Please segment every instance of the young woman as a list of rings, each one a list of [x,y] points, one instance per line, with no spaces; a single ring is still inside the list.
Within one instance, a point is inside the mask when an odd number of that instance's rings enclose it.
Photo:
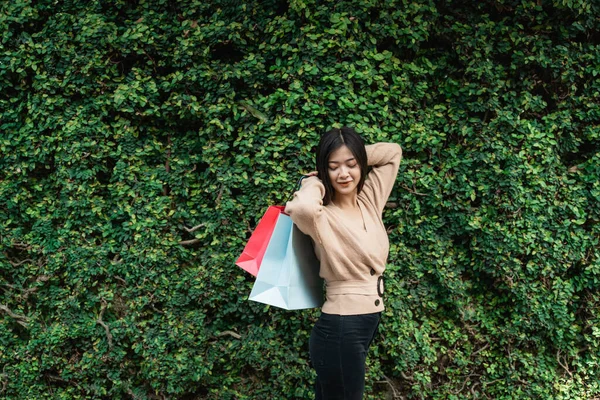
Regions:
[[[350,127],[330,130],[322,136],[316,154],[317,171],[310,173],[285,209],[299,229],[312,237],[316,254],[320,261],[320,274],[326,282],[326,298],[321,315],[312,330],[309,343],[310,357],[317,374],[315,389],[317,400],[342,399],[346,400],[363,399],[366,355],[370,344],[376,332],[383,308],[383,275],[389,250],[388,236],[381,217],[385,205],[394,184],[402,154],[401,146],[391,143],[381,143],[365,146],[361,137]]]

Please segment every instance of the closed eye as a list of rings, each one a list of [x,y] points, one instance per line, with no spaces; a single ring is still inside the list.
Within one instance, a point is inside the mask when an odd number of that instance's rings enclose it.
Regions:
[[[329,170],[332,171],[336,171],[338,168],[338,164],[337,162],[335,163],[331,163],[329,167]],[[355,162],[353,163],[348,163],[346,164],[348,168],[354,168],[358,166],[359,165]],[[331,165],[332,164],[334,165]]]

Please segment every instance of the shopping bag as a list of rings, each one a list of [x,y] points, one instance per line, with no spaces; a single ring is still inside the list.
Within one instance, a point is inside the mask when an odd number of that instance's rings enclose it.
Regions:
[[[293,223],[289,216],[282,213],[278,218],[272,235],[266,250],[255,282],[249,297],[250,300],[290,310],[320,307],[323,302],[323,282],[319,275],[319,262],[315,254],[310,237],[302,233]]]
[[[283,212],[284,206],[270,206],[265,213],[254,230],[242,253],[239,257],[235,264],[254,276],[257,276],[260,266],[268,244],[276,224],[279,214]]]

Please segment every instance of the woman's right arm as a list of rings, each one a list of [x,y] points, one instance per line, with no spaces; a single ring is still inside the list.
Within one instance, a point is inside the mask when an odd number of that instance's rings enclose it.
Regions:
[[[373,167],[369,173],[362,189],[375,205],[378,210],[382,212],[396,180],[397,175],[402,156],[402,149],[398,144],[392,143],[376,143],[365,147],[368,159],[368,165]]]
[[[310,236],[317,242],[321,242],[317,228],[317,224],[323,212],[323,198],[325,194],[325,188],[321,180],[315,176],[310,176],[302,180],[301,188],[295,192],[291,201],[287,202],[285,209],[285,213],[289,215],[294,222],[302,232]]]

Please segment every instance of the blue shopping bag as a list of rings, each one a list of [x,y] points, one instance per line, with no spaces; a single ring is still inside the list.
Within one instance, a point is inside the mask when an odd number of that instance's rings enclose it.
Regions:
[[[310,237],[302,233],[293,223],[288,215],[280,213],[260,267],[257,277],[249,297],[250,300],[290,310],[304,309],[318,307],[323,304],[323,280],[319,276],[320,265],[314,251]]]

